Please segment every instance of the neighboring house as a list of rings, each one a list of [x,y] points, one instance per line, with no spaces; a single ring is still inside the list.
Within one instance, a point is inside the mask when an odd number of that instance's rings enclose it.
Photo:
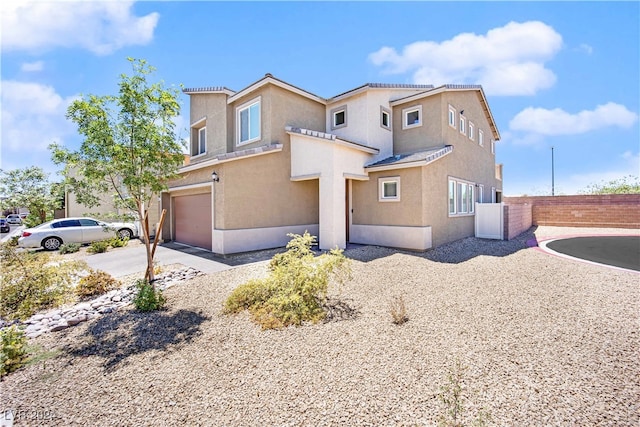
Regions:
[[[397,84],[366,84],[327,100],[268,75],[238,92],[222,87],[184,89],[190,97],[191,145],[189,162],[180,169],[180,178],[169,182],[169,190],[162,195],[161,207],[168,210],[169,216],[163,227],[162,238],[226,254],[282,246],[290,239],[285,234],[309,232],[318,236],[320,249],[344,248],[347,242],[423,250],[474,234],[474,202],[500,202],[502,185],[501,166],[495,164],[495,144],[499,134],[482,88],[475,85],[448,85],[435,88],[429,85]]]
[[[71,188],[65,189],[65,205],[64,214],[60,216],[56,215],[56,218],[61,217],[73,217],[92,216],[98,219],[113,221],[112,216],[117,216],[132,215],[132,221],[137,222],[138,218],[137,214],[126,209],[120,208],[115,205],[114,195],[108,194],[100,194],[100,201],[98,205],[90,208],[77,202],[75,194]],[[159,220],[159,197],[154,197],[151,202],[148,210],[150,235],[155,235],[155,229]]]

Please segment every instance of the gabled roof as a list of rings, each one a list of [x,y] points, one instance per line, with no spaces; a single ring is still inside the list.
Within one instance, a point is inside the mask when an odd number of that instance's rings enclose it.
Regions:
[[[222,163],[260,155],[278,152],[282,151],[283,145],[278,143],[273,143],[247,149],[221,154],[213,158],[197,163],[187,165],[180,168],[179,171],[181,173],[199,169]]]
[[[282,88],[320,103],[326,104],[326,99],[320,97],[312,93],[288,83],[275,77],[268,72],[264,77],[255,82],[229,97],[227,101],[228,104],[233,102],[245,95],[246,95],[267,84],[273,84]]]
[[[500,140],[500,135],[498,129],[487,101],[486,96],[481,85],[465,84],[446,84],[430,90],[391,101],[390,102],[391,106],[401,105],[405,103],[414,101],[431,96],[433,96],[444,92],[461,91],[477,91],[480,97],[483,109],[485,112],[495,140]]]
[[[433,85],[419,84],[401,84],[379,83],[365,83],[365,84],[355,88],[334,96],[334,97],[327,99],[328,104],[329,103],[352,96],[365,91],[369,89],[397,89],[420,90],[426,90],[435,88]]]
[[[376,162],[365,166],[365,169],[370,172],[422,166],[429,164],[441,157],[448,154],[453,151],[453,146],[449,145],[443,146],[407,154],[395,155]]]

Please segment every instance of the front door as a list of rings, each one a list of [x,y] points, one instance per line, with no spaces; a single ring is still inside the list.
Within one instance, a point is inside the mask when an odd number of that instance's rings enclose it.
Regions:
[[[350,189],[350,180],[345,180],[345,224],[346,230],[345,234],[346,238],[345,244],[349,242],[350,221],[351,216]]]

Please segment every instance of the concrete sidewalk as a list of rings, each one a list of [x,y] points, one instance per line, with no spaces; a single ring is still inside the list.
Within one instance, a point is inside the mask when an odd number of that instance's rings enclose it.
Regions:
[[[136,273],[144,273],[147,265],[146,253],[144,245],[138,245],[134,247],[125,248],[114,251],[91,255],[85,258],[88,265],[94,269],[105,271],[115,277],[120,277]],[[180,264],[194,268],[207,274],[225,270],[232,268],[232,266],[217,261],[159,245],[156,250],[154,259],[159,265]]]

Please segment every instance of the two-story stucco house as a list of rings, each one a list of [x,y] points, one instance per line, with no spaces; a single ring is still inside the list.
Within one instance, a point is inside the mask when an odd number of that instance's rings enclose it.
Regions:
[[[184,89],[190,97],[190,162],[180,169],[180,177],[169,183],[169,190],[162,195],[161,204],[170,213],[162,231],[162,239],[200,247],[223,254],[283,246],[288,240],[287,233],[302,233],[306,230],[318,237],[320,249],[344,248],[348,242],[423,250],[474,234],[474,202],[499,202],[502,187],[501,167],[495,163],[495,144],[499,134],[481,86],[449,85],[435,88],[429,85],[395,84],[367,84],[328,99],[322,98],[267,74],[261,79],[238,92],[222,87]]]

